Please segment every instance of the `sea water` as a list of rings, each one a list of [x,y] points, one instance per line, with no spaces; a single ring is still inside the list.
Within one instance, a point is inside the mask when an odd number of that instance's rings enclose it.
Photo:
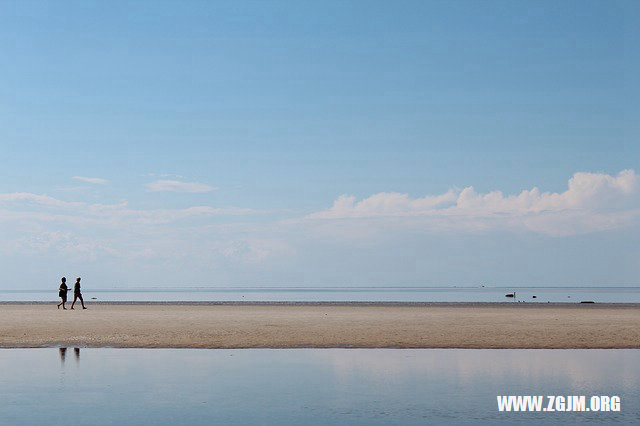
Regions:
[[[423,349],[419,350],[369,349],[257,349],[233,350],[44,348],[40,349],[0,349],[0,423],[10,425],[57,425],[86,424],[97,425],[150,424],[155,426],[184,424],[195,425],[230,424],[316,425],[337,424],[362,425],[488,424],[583,424],[638,423],[640,419],[640,350],[487,350]],[[588,406],[591,395],[620,396],[620,412],[499,412],[497,404],[497,395],[585,395]]]
[[[85,301],[158,301],[175,302],[183,301],[194,302],[237,301],[282,302],[317,302],[321,301],[342,302],[477,302],[525,302],[536,303],[559,302],[578,303],[584,301],[593,301],[597,303],[640,303],[640,287],[454,287],[316,287],[312,288],[298,287],[246,287],[240,288],[210,287],[168,288],[152,287],[99,289],[88,285],[82,289]],[[57,287],[50,289],[26,290],[4,290],[2,296],[2,301],[58,301]],[[516,297],[507,299],[506,294],[515,293]]]

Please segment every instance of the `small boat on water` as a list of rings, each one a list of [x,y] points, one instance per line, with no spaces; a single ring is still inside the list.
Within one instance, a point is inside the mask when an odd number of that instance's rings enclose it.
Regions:
[[[504,296],[510,298],[515,298],[516,293],[514,291],[513,293],[509,293]]]

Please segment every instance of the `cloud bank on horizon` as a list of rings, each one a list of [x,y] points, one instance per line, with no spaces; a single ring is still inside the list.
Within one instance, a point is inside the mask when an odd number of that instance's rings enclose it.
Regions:
[[[441,225],[446,230],[459,230],[488,229],[501,223],[509,227],[518,224],[531,231],[558,235],[605,230],[623,226],[640,214],[639,179],[634,170],[626,169],[613,176],[601,173],[577,172],[569,179],[567,191],[561,192],[542,192],[536,187],[508,196],[499,191],[478,194],[471,185],[462,189],[451,189],[442,194],[414,198],[402,193],[378,193],[357,202],[354,196],[340,195],[330,208],[306,215],[303,220],[329,220],[403,217],[433,219],[421,222],[428,229],[436,230]],[[121,225],[125,222],[149,224],[167,223],[192,216],[234,215],[254,213],[260,209],[232,207],[193,206],[180,209],[131,209],[127,200],[117,204],[98,204],[81,201],[64,201],[48,195],[22,192],[0,194],[0,200],[4,205],[1,216],[5,221],[18,212],[23,220],[29,216],[53,222],[82,219],[87,222]],[[157,181],[146,186],[150,191],[207,192],[216,189],[208,185],[193,182]],[[103,184],[107,180],[99,179],[96,183]],[[32,206],[28,211],[21,207]]]
[[[436,261],[428,276],[459,253],[446,248],[448,241],[490,241],[492,245],[509,235],[519,242],[526,235],[537,235],[557,241],[581,235],[598,235],[640,225],[640,188],[636,172],[628,169],[615,174],[577,172],[569,179],[567,189],[561,192],[544,192],[535,187],[516,194],[505,194],[499,191],[479,193],[470,186],[416,199],[401,193],[378,193],[358,201],[354,196],[340,195],[330,208],[306,214],[241,207],[200,205],[176,208],[133,208],[128,201],[110,204],[91,203],[85,200],[63,200],[49,195],[20,192],[0,193],[0,251],[5,256],[56,263],[89,264],[96,268],[109,268],[101,276],[127,271],[137,282],[175,280],[187,274],[193,279],[209,276],[226,277],[226,283],[294,283],[334,284],[373,274],[363,282],[376,285],[387,281],[406,262]],[[468,256],[505,256],[504,250],[484,254],[477,246]],[[422,276],[409,268],[406,279],[417,280]],[[456,262],[451,260],[450,268],[444,276],[455,276]],[[526,262],[530,255],[520,255],[517,261]],[[540,248],[531,252],[540,257]],[[140,268],[151,272],[141,275]],[[394,246],[398,254],[389,253]]]
[[[424,218],[421,224],[425,229],[468,230],[485,230],[497,227],[516,228],[558,236],[612,229],[625,226],[640,215],[640,206],[638,194],[638,177],[633,170],[627,169],[614,176],[601,173],[578,172],[569,180],[567,190],[561,193],[541,192],[537,187],[512,195],[506,195],[499,191],[478,194],[471,185],[462,189],[451,189],[443,194],[411,199],[408,194],[394,193],[379,193],[357,202],[354,196],[345,195],[339,196],[331,208],[308,215],[308,219],[355,219],[400,217],[409,218]]]
[[[630,224],[640,216],[640,195],[638,177],[634,170],[626,169],[614,176],[602,173],[577,172],[569,180],[565,192],[542,192],[536,187],[511,195],[496,191],[478,194],[471,185],[462,189],[451,189],[442,194],[414,198],[402,193],[378,193],[359,201],[353,196],[340,195],[330,208],[282,221],[273,218],[271,226],[285,227],[287,223],[313,223],[319,221],[360,221],[402,218],[409,224],[423,231],[453,232],[503,230],[529,231],[555,236],[562,236],[620,228]],[[222,207],[199,205],[182,208],[136,209],[130,207],[128,201],[112,204],[91,203],[84,201],[66,201],[48,195],[22,192],[0,194],[0,220],[6,224],[13,221],[52,224],[65,222],[79,226],[109,226],[114,227],[159,225],[196,218],[228,217],[243,216],[264,212],[258,208]],[[170,181],[156,181],[146,187],[156,191],[172,191],[203,192],[215,189],[205,184]],[[198,226],[207,226],[206,221]]]

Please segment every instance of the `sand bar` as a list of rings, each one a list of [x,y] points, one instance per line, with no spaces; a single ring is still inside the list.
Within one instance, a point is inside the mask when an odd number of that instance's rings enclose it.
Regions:
[[[636,304],[469,304],[465,303],[447,304],[335,304],[176,304],[138,304],[130,303],[90,304],[88,310],[57,310],[55,304],[0,303],[0,347],[46,347],[55,346],[161,348],[474,348],[640,348],[640,306]]]

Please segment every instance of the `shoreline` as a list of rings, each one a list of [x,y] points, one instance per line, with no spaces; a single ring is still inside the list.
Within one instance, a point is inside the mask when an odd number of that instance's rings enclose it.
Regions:
[[[498,302],[420,302],[398,301],[134,301],[105,301],[87,300],[85,305],[116,305],[167,306],[175,305],[180,306],[351,306],[396,307],[410,306],[425,307],[546,307],[581,307],[588,306],[592,307],[615,308],[621,307],[640,308],[640,303],[634,302],[597,302],[593,301],[569,302],[516,302],[512,301]],[[57,305],[60,301],[0,301],[0,308],[4,305]],[[66,303],[70,305],[72,301]]]
[[[399,348],[554,349],[640,348],[640,304],[580,303],[466,302],[241,302],[86,302],[88,310],[57,310],[54,302],[0,302],[0,348],[57,347],[167,348]]]

